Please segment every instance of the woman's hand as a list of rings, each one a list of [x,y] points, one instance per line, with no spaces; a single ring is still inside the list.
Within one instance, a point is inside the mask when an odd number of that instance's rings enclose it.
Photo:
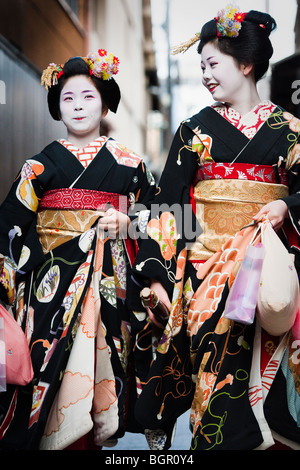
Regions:
[[[277,200],[269,203],[262,207],[262,208],[252,219],[258,222],[261,221],[263,217],[267,217],[272,224],[273,228],[277,231],[281,228],[285,220],[288,216],[288,208],[286,204],[283,200]]]
[[[163,303],[164,303],[170,312],[171,309],[171,303],[168,296],[167,292],[160,282],[156,281],[152,281],[151,284],[150,289],[154,291],[157,295],[159,300]]]
[[[98,227],[102,230],[108,231],[109,238],[113,239],[122,238],[126,238],[128,231],[128,227],[130,223],[130,218],[125,214],[118,211],[113,208],[109,208],[99,220]]]

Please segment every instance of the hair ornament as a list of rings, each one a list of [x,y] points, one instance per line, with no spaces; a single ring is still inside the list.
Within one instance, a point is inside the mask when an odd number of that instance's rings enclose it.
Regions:
[[[241,24],[245,17],[247,13],[241,13],[238,8],[229,3],[225,8],[220,10],[215,18],[217,26],[217,37],[229,37],[234,38],[238,36],[242,25]],[[200,40],[200,33],[196,33],[191,39],[179,45],[172,48],[171,54],[174,55],[185,52],[193,45]]]
[[[107,80],[111,79],[113,75],[117,74],[119,70],[119,59],[111,53],[108,54],[105,49],[100,49],[94,53],[89,53],[87,57],[81,57],[87,64],[89,68],[90,75],[99,78],[103,80]],[[63,69],[64,65],[58,65],[54,63],[50,63],[47,68],[43,71],[41,79],[41,85],[44,85],[47,90],[58,83],[58,79],[63,75]]]
[[[44,85],[47,91],[51,86],[52,86],[57,84],[60,77],[63,73],[63,65],[58,65],[54,63],[50,63],[47,68],[43,71],[41,79],[41,85]]]
[[[241,13],[237,7],[234,7],[231,3],[224,8],[220,10],[215,18],[217,25],[217,37],[225,37],[234,38],[238,37],[240,29],[241,29],[243,21],[247,13]]]
[[[198,41],[200,40],[200,33],[196,33],[192,38],[185,42],[179,45],[172,48],[171,54],[174,55],[185,52],[193,45]]]
[[[111,53],[108,54],[105,49],[100,49],[94,53],[89,53],[85,59],[93,75],[104,80],[108,80],[112,78],[112,76],[118,73],[119,69],[119,59]]]

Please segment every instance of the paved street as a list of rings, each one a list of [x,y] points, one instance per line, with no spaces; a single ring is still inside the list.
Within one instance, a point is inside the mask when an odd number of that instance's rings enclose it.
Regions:
[[[176,432],[174,440],[170,450],[189,450],[190,446],[191,438],[191,433],[189,429],[189,411],[188,411],[178,419],[177,424]],[[117,446],[110,448],[104,448],[104,450],[110,450],[114,451],[123,450],[149,450],[146,439],[143,435],[130,433],[126,433],[126,434],[123,438],[119,440]]]

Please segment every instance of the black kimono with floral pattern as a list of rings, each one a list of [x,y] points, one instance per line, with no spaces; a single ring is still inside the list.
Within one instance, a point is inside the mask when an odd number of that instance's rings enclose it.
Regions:
[[[144,430],[133,418],[132,409],[148,366],[135,359],[134,346],[140,333],[148,323],[145,315],[136,315],[127,308],[126,295],[129,269],[136,253],[137,241],[121,239],[111,240],[105,233],[99,234],[96,223],[101,214],[91,203],[94,197],[105,196],[108,204],[109,198],[124,197],[133,223],[137,220],[134,204],[141,203],[146,207],[152,199],[156,188],[153,177],[140,158],[112,139],[108,140],[86,169],[70,151],[57,141],[50,144],[40,153],[25,162],[0,210],[0,251],[2,258],[1,286],[2,300],[12,307],[18,322],[22,325],[30,348],[34,372],[34,380],[24,388],[8,384],[6,392],[0,394],[0,449],[63,449],[96,426],[98,445],[111,436],[123,436],[125,428],[136,433]],[[52,197],[53,193],[62,198],[45,210],[45,195]],[[66,382],[65,397],[60,398],[59,392]],[[71,422],[65,432],[61,429],[70,416]],[[68,415],[75,404],[80,407]],[[78,343],[79,351],[73,348],[74,343]],[[59,434],[54,443],[52,437]]]
[[[191,449],[234,450],[254,449],[265,444],[261,424],[254,412],[249,393],[249,384],[251,367],[260,372],[260,363],[253,364],[253,348],[257,321],[248,326],[235,322],[229,326],[223,319],[224,307],[228,292],[228,279],[225,283],[212,315],[202,322],[197,331],[190,335],[191,302],[197,299],[197,293],[203,281],[197,275],[197,269],[205,269],[205,264],[188,259],[191,240],[187,237],[184,225],[184,211],[188,211],[188,222],[193,229],[188,233],[196,233],[197,222],[195,217],[191,216],[189,208],[194,205],[193,191],[197,183],[201,185],[200,171],[216,180],[229,169],[234,168],[239,178],[259,180],[265,169],[273,173],[274,180],[280,188],[288,188],[289,194],[282,197],[288,206],[291,225],[289,232],[294,235],[290,242],[290,249],[296,256],[296,265],[299,269],[298,235],[300,231],[300,178],[299,174],[300,152],[300,121],[279,107],[274,106],[272,113],[266,117],[263,124],[250,139],[210,106],[181,124],[174,138],[159,185],[159,192],[154,201],[153,209],[145,231],[149,235],[143,242],[134,266],[134,278],[139,286],[149,284],[150,280],[160,281],[167,291],[172,302],[170,319],[163,332],[154,361],[137,405],[136,416],[145,427],[154,429],[159,427],[169,432],[178,416],[191,407],[193,435]],[[261,411],[266,427],[292,441],[300,443],[299,412],[299,366],[288,361],[295,349],[292,333],[288,332],[284,353],[275,376],[271,380],[270,389]],[[242,212],[237,231],[252,220]],[[285,171],[287,179],[284,186],[280,182],[281,170]],[[276,351],[279,339],[269,338]],[[237,162],[231,167],[231,163],[238,156]],[[183,207],[178,213],[177,206]]]

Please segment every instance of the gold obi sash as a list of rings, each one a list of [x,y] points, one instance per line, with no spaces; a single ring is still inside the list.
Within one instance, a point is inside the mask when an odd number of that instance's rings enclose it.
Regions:
[[[82,234],[90,229],[95,223],[99,217],[99,212],[92,210],[55,210],[47,209],[42,211],[38,212],[37,219],[37,232],[43,248],[44,253],[47,253],[62,244]]]
[[[288,189],[286,185],[253,181],[242,179],[213,179],[200,181],[194,186],[194,196],[196,207],[196,217],[203,231],[196,241],[191,247],[187,258],[191,261],[204,261],[211,257],[230,237],[234,235],[244,226],[251,222],[253,217],[266,203],[288,196]]]
[[[39,211],[37,217],[37,232],[45,254],[62,244],[86,232],[93,227],[97,220],[109,206],[113,207],[117,210],[126,213],[128,209],[128,200],[127,196],[91,190],[86,190],[69,188],[46,191],[39,205]]]

